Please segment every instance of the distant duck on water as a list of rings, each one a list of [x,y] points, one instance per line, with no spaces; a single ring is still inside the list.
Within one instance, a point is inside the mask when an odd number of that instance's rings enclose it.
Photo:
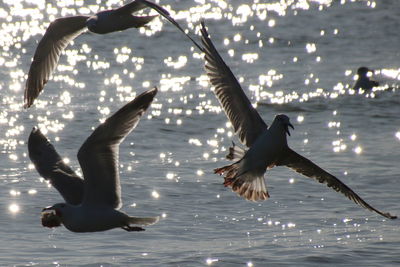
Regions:
[[[374,71],[366,67],[360,67],[359,69],[358,67],[357,73],[358,77],[353,87],[354,90],[357,90],[362,89],[369,92],[370,91],[371,91],[373,87],[375,87],[379,86],[379,82],[370,79],[370,78],[368,74],[370,72],[374,73],[372,72]]]

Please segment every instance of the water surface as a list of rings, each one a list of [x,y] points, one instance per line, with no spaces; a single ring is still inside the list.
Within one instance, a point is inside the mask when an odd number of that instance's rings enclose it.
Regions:
[[[59,66],[32,108],[23,111],[23,88],[34,51],[48,24],[57,17],[79,14],[91,14],[99,10],[122,5],[120,1],[6,1],[0,4],[0,150],[0,234],[2,238],[0,265],[5,266],[250,266],[399,266],[400,229],[398,220],[390,221],[358,206],[333,190],[282,167],[268,171],[266,176],[271,198],[261,204],[244,201],[222,185],[222,179],[211,170],[227,163],[224,157],[232,140],[237,141],[211,89],[204,71],[201,55],[173,26],[163,19],[155,19],[147,30],[134,29],[102,36],[87,32],[76,38],[61,57]],[[398,23],[399,1],[273,1],[178,1],[167,0],[159,2],[186,28],[197,33],[200,19],[204,18],[214,43],[267,123],[271,123],[275,114],[286,113],[296,127],[288,141],[291,147],[335,175],[376,208],[400,215],[399,192],[400,106],[399,90],[389,89],[399,84],[400,62]],[[163,220],[141,233],[128,233],[120,229],[100,233],[78,234],[59,228],[52,230],[42,227],[39,219],[41,208],[61,201],[59,194],[39,177],[27,155],[27,140],[33,125],[41,128],[69,164],[80,173],[76,155],[80,146],[98,124],[136,95],[154,86],[160,89],[155,101],[134,132],[120,146],[120,166],[124,211],[136,216],[161,215]],[[359,66],[374,68],[381,85],[373,95],[351,91],[356,71]]]

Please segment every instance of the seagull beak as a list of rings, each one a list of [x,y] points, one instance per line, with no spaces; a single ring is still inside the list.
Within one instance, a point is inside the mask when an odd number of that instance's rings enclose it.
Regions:
[[[58,216],[61,217],[62,217],[61,212],[60,213],[59,209],[52,207],[54,206],[49,206],[47,207],[46,207],[42,209],[42,213],[53,213]]]
[[[289,125],[294,131],[294,127],[291,123],[287,123],[286,126],[286,131],[289,136],[291,136],[290,132],[289,131]]]
[[[62,217],[58,210],[54,208],[51,206],[47,207],[42,209],[41,218],[42,226],[51,228],[61,226],[62,222]]]
[[[54,210],[53,206],[49,206],[44,208],[43,207],[42,212],[43,212],[51,210]]]
[[[49,206],[44,208],[43,207],[42,212],[50,211],[48,210],[54,210],[52,206]]]

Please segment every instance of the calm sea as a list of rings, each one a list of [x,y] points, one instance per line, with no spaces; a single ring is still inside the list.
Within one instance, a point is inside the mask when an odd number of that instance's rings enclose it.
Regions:
[[[266,177],[271,199],[261,203],[247,202],[223,186],[221,177],[213,174],[213,169],[228,164],[224,157],[232,140],[237,141],[208,83],[201,55],[184,36],[163,18],[154,20],[146,30],[133,29],[103,36],[85,32],[68,46],[55,73],[32,108],[22,109],[24,84],[35,49],[48,24],[57,17],[93,13],[99,10],[123,5],[124,1],[79,1],[3,0],[0,7],[0,266],[322,266],[400,266],[400,220],[390,221],[357,205],[331,189],[281,166],[268,171]],[[307,1],[245,0],[158,0],[183,27],[197,33],[201,17],[205,19],[211,38],[266,122],[270,124],[275,114],[286,113],[296,128],[289,139],[290,146],[339,178],[377,209],[400,215],[400,93],[398,87],[400,76],[399,20],[400,2],[396,0],[369,1],[321,0]],[[138,126],[120,146],[120,166],[124,211],[135,216],[163,216],[160,222],[139,233],[129,233],[119,229],[99,233],[81,234],[71,233],[62,227],[53,230],[42,227],[40,221],[41,208],[62,201],[58,192],[41,179],[27,156],[27,140],[33,125],[41,128],[69,164],[79,172],[76,154],[80,146],[98,124],[136,95],[154,86],[161,89],[155,101]],[[373,78],[381,83],[374,96],[350,90],[359,66],[366,66],[375,70]]]

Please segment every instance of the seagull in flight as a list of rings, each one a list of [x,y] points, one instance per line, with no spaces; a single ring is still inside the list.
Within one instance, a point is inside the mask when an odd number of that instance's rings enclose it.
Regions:
[[[51,23],[39,43],[37,47],[29,70],[24,93],[24,107],[29,108],[37,98],[57,66],[62,51],[67,47],[69,43],[87,29],[91,32],[99,34],[105,34],[125,30],[131,28],[139,28],[144,26],[157,16],[132,16],[133,13],[148,7],[155,10],[173,24],[191,40],[197,45],[196,43],[180,26],[170,15],[169,12],[160,6],[146,0],[136,0],[132,2],[116,9],[102,11],[92,16],[75,16],[58,18]]]
[[[357,90],[362,89],[367,91],[371,91],[373,87],[375,87],[379,86],[379,82],[372,80],[368,77],[368,73],[373,71],[366,67],[360,67],[359,69],[358,67],[357,74],[358,78],[353,87],[354,90]]]
[[[276,115],[269,128],[252,105],[235,77],[214,46],[202,21],[201,26],[202,43],[205,54],[205,70],[214,88],[214,92],[224,110],[240,140],[248,149],[242,149],[234,144],[229,150],[228,159],[236,161],[234,163],[214,170],[216,174],[224,175],[224,185],[230,188],[239,195],[247,200],[256,201],[266,200],[270,197],[265,183],[264,176],[266,170],[278,166],[286,166],[301,174],[320,182],[343,194],[351,200],[363,207],[391,219],[398,218],[388,213],[381,212],[370,205],[336,177],[322,169],[310,160],[293,151],[288,145],[286,135],[290,136],[289,127],[295,129],[290,122],[289,117],[283,114]]]
[[[29,136],[28,145],[29,156],[39,174],[56,188],[65,201],[43,209],[42,214],[42,225],[48,227],[56,227],[62,224],[69,230],[73,232],[90,232],[103,231],[115,228],[121,228],[127,231],[143,231],[144,229],[135,225],[149,225],[157,222],[160,217],[132,217],[119,210],[122,205],[121,196],[121,189],[119,175],[119,145],[125,138],[137,125],[141,117],[150,105],[158,90],[154,88],[143,93],[124,106],[97,128],[87,139],[81,147],[78,153],[78,159],[83,173],[84,179],[78,176],[62,159],[48,139],[35,127]]]

